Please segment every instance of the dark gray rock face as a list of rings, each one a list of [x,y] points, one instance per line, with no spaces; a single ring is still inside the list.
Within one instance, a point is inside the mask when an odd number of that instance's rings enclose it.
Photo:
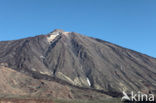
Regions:
[[[61,79],[73,85],[107,91],[117,92],[128,91],[140,91],[147,92],[156,90],[156,59],[146,55],[137,52],[132,50],[127,49],[105,41],[89,37],[84,36],[77,33],[71,32],[65,32],[61,30],[56,30],[46,35],[41,35],[24,39],[9,41],[0,42],[0,64],[7,64],[9,67],[26,74],[33,76],[37,73],[54,77]]]

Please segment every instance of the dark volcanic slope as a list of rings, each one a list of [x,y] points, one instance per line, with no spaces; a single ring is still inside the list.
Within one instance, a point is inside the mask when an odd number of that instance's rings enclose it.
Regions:
[[[36,72],[42,74],[50,76],[54,76],[61,79],[66,81],[74,85],[91,88],[100,89],[107,91],[116,91],[120,92],[124,90],[142,91],[147,92],[150,90],[156,90],[156,59],[140,53],[109,43],[101,40],[88,37],[72,32],[65,32],[61,30],[55,30],[55,31],[46,35],[42,35],[34,37],[19,40],[11,41],[0,42],[0,61],[1,65],[8,65],[9,67],[21,72],[34,76]]]

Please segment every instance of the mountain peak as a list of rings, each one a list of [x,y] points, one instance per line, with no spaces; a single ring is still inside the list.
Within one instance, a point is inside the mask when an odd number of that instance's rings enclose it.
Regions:
[[[63,30],[59,29],[55,29],[55,30],[49,33],[47,39],[50,44],[55,38],[56,38],[61,35],[69,36],[67,35],[71,32],[66,32]]]
[[[53,80],[53,76],[57,82],[63,84],[67,83],[73,87],[78,87],[90,89],[99,90],[105,91],[112,96],[118,96],[118,93],[122,93],[122,91],[136,91],[147,92],[151,91],[152,92],[156,90],[156,86],[152,83],[155,83],[156,69],[156,59],[155,59],[143,54],[106,42],[99,39],[92,38],[73,32],[66,32],[60,29],[56,29],[47,35],[40,38],[31,39],[27,40],[28,39],[23,39],[18,41],[10,42],[0,42],[0,66],[5,66],[9,68],[13,68],[13,69],[39,80],[41,79],[46,80]],[[76,90],[79,92],[74,92],[78,97],[77,93],[83,93]],[[35,91],[38,90],[38,83],[36,87]],[[92,96],[92,92],[88,92],[91,93],[88,97]],[[25,85],[28,82],[23,81]],[[0,78],[0,81],[3,81],[3,79]],[[48,95],[52,90],[49,90]],[[2,86],[4,85],[0,85],[0,90]],[[58,91],[53,90],[54,92],[58,92]],[[31,93],[35,93],[32,91],[31,89]],[[44,86],[49,85],[48,83]]]
[[[49,36],[52,35],[60,35],[61,34],[66,35],[70,33],[71,32],[65,32],[64,30],[60,29],[56,29],[49,33]]]
[[[51,32],[52,33],[57,32],[61,32],[61,33],[65,31],[61,29],[56,29]]]

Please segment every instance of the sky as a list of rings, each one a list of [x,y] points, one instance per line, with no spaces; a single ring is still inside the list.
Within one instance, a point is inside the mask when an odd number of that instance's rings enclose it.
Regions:
[[[105,40],[130,49],[146,54],[151,56],[156,57],[156,0],[0,0],[0,41],[13,40],[42,34],[46,34],[56,29],[63,29],[64,31],[81,33],[81,34]]]

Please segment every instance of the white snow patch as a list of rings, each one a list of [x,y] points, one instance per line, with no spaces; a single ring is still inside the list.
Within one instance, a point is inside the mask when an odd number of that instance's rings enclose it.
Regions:
[[[87,78],[88,85],[91,86],[91,84],[89,78]]]
[[[68,36],[69,32],[63,32],[63,35]]]
[[[51,35],[47,37],[48,42],[50,43],[60,34],[58,33],[54,34],[51,34]]]

